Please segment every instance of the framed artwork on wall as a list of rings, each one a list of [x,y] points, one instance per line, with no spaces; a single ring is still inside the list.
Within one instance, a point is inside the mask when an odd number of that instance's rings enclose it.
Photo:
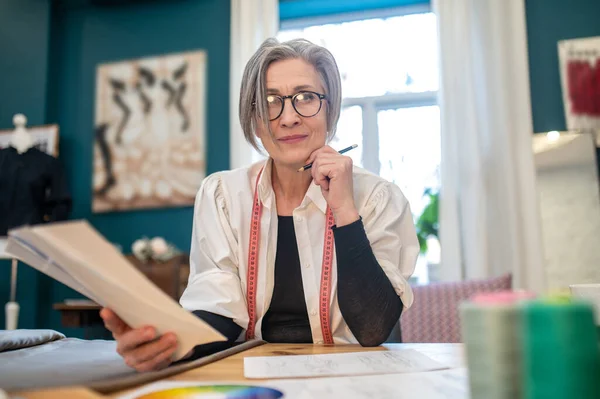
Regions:
[[[592,130],[600,128],[600,37],[594,37],[559,41],[558,46],[560,67],[561,83],[567,130]]]
[[[93,168],[92,184],[93,188],[92,205],[93,213],[193,205],[197,191],[206,173],[206,162],[205,151],[206,67],[207,57],[205,51],[197,51],[100,64],[96,72],[96,89]]]
[[[58,142],[59,140],[59,127],[55,124],[48,124],[50,125],[27,126],[26,129],[33,139],[36,147],[41,151],[58,158],[59,152]],[[10,144],[11,137],[13,133],[13,129],[9,129],[5,130],[0,130],[0,149],[7,148]]]

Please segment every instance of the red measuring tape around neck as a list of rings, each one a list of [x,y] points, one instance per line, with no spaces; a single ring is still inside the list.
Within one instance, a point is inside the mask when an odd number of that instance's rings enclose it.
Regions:
[[[247,301],[249,320],[246,336],[247,341],[253,339],[255,335],[256,319],[256,293],[257,289],[260,236],[260,224],[262,213],[262,206],[258,194],[258,183],[262,173],[263,169],[261,169],[256,179],[251,220],[247,269]],[[333,344],[333,338],[330,323],[330,310],[329,301],[331,293],[331,281],[334,244],[332,227],[334,224],[334,218],[331,209],[327,206],[324,240],[319,302],[320,321],[324,343],[329,344]]]

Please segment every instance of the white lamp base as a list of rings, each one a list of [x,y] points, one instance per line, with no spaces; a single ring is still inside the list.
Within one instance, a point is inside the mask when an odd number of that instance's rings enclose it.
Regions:
[[[17,329],[20,306],[17,302],[7,302],[5,306],[6,330],[15,330]]]

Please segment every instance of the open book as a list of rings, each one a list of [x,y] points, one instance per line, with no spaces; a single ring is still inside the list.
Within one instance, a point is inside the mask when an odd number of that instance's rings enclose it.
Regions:
[[[154,326],[159,334],[171,332],[177,334],[179,345],[172,360],[178,360],[196,345],[227,340],[224,336],[203,321],[184,309],[175,301],[151,282],[146,276],[128,261],[117,249],[85,221],[68,221],[15,229],[10,231],[5,252],[75,290],[103,306],[111,309],[129,325],[135,328],[147,325]]]

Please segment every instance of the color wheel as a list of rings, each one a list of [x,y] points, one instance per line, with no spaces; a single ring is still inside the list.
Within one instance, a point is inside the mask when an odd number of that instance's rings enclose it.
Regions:
[[[242,385],[208,385],[204,386],[193,386],[165,389],[160,391],[154,392],[137,397],[136,399],[278,399],[283,397],[283,393],[277,390],[270,388],[258,386]]]

